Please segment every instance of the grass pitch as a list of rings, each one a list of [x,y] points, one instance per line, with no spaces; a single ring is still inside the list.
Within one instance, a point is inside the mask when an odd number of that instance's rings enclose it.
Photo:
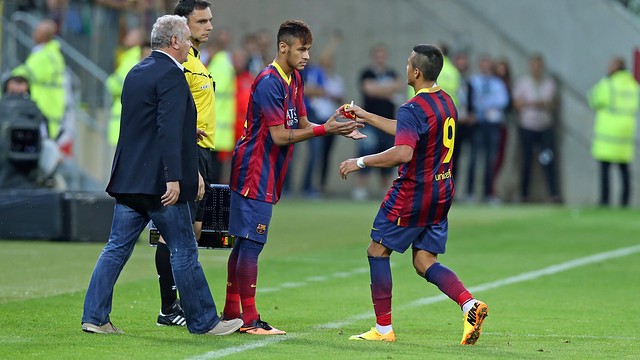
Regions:
[[[269,242],[260,258],[257,304],[263,319],[288,332],[287,336],[264,337],[236,334],[224,337],[190,335],[184,328],[155,326],[159,306],[159,294],[154,262],[154,249],[146,245],[146,237],[139,242],[115,288],[112,321],[127,334],[106,336],[82,333],[80,327],[83,299],[95,261],[104,245],[94,244],[17,241],[0,241],[0,359],[38,358],[69,359],[155,359],[160,358],[183,359],[248,358],[277,359],[399,359],[427,358],[442,359],[633,359],[640,355],[639,308],[636,303],[640,292],[640,212],[636,210],[578,209],[515,206],[491,207],[455,205],[450,214],[450,233],[447,251],[439,260],[455,271],[474,295],[489,304],[489,314],[476,347],[459,347],[462,327],[461,312],[455,303],[443,297],[436,287],[414,274],[410,254],[392,254],[394,327],[398,340],[395,344],[347,341],[349,335],[364,332],[375,324],[370,295],[366,251],[369,229],[380,202],[356,203],[341,201],[306,202],[286,198],[274,208]],[[200,258],[219,310],[223,309],[227,251],[202,250]]]

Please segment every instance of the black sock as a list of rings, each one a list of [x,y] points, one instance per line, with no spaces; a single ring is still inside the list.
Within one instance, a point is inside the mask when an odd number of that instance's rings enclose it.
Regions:
[[[172,272],[172,267],[170,261],[170,251],[166,244],[162,243],[158,243],[156,250],[155,259],[160,288],[161,302],[161,310],[164,314],[168,313],[170,308],[177,299],[177,292]]]

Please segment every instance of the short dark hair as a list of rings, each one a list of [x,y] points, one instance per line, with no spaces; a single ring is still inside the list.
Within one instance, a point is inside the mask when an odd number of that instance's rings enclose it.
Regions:
[[[17,75],[13,75],[6,78],[6,79],[2,84],[2,94],[6,94],[8,87],[9,82],[13,82],[21,84],[26,84],[27,86],[27,92],[30,93],[30,85],[29,81],[26,77]]]
[[[311,31],[307,25],[303,21],[297,20],[286,20],[280,27],[277,36],[277,43],[284,42],[288,45],[292,45],[294,43],[295,39],[299,39],[303,45],[310,45],[313,41],[313,37]]]
[[[436,81],[443,67],[443,55],[439,48],[433,45],[427,44],[421,44],[414,46],[413,51],[416,55],[412,57],[411,65],[415,68],[419,69],[427,81]]]
[[[188,19],[188,16],[195,10],[200,10],[205,9],[211,7],[211,2],[204,0],[179,0],[174,7],[174,15],[177,15],[185,17]]]

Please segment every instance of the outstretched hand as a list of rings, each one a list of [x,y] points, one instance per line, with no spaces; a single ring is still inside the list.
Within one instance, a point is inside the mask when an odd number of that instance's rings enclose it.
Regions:
[[[338,113],[335,113],[332,117],[328,119],[326,123],[323,125],[327,133],[335,135],[341,135],[345,136],[350,134],[360,125],[354,120],[342,122],[337,121]]]
[[[353,104],[354,105],[348,104],[344,104],[339,109],[338,107],[337,112],[342,114],[345,113],[350,113],[354,115],[355,115],[356,119],[355,120],[360,123],[365,123],[364,119],[366,116],[367,112],[357,105]]]
[[[366,138],[367,138],[367,136],[356,129],[350,133],[346,135],[343,135],[347,138],[349,138],[353,140],[360,140]]]

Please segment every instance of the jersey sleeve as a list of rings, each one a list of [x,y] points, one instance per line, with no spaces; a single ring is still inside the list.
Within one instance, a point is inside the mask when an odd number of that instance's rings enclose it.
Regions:
[[[261,112],[261,116],[265,119],[265,123],[268,127],[281,125],[285,124],[286,119],[285,98],[285,90],[283,85],[274,76],[267,76],[257,85],[254,91],[254,100],[259,107]]]
[[[397,118],[395,142],[394,146],[407,145],[414,149],[419,139],[419,132],[420,124],[418,118],[414,112],[414,104],[408,103],[399,108],[397,114]]]

